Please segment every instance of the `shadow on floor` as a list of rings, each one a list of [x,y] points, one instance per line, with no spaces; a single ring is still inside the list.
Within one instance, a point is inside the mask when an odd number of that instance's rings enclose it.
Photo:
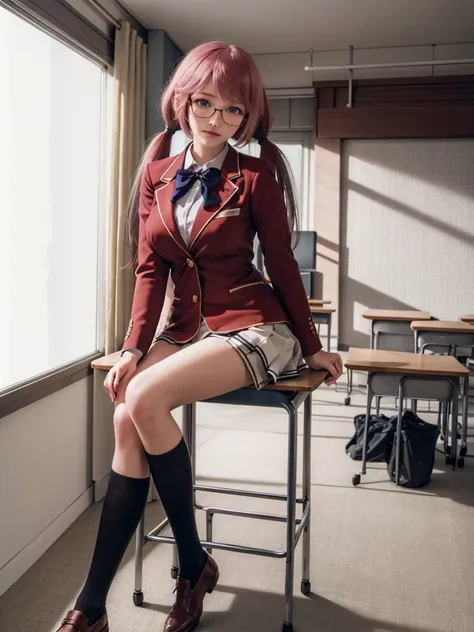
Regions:
[[[253,631],[257,629],[261,632],[277,632],[282,629],[284,610],[284,603],[282,595],[253,591],[221,585],[217,585],[216,592],[225,593],[233,597],[232,604],[228,610],[220,612],[212,612],[212,596],[208,601],[199,628],[203,632],[221,631],[232,632]],[[293,620],[295,632],[313,632],[317,630],[324,632],[401,632],[432,632],[427,628],[417,628],[401,626],[387,621],[371,620],[318,595],[312,593],[307,597],[295,595]],[[142,607],[166,614],[168,609],[158,605],[145,602]]]

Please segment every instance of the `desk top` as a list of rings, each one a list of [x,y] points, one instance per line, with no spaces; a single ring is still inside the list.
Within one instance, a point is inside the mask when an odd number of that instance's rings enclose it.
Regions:
[[[462,333],[474,333],[474,326],[466,322],[458,321],[440,321],[432,320],[428,322],[424,321],[418,321],[418,320],[411,323],[411,329],[415,331],[424,331]]]
[[[310,305],[320,306],[322,305],[331,304],[331,300],[316,299],[310,298],[308,296],[308,301]]]
[[[470,314],[465,314],[460,317],[460,319],[461,321],[474,323],[474,313]]]
[[[401,321],[406,322],[416,320],[430,320],[431,318],[430,314],[424,311],[408,310],[397,310],[375,309],[370,309],[363,313],[362,316],[367,319],[372,320]]]
[[[330,308],[309,304],[310,309],[311,313],[312,313],[319,314],[317,313],[324,314],[332,313],[336,312],[336,308]]]
[[[469,375],[469,371],[452,356],[443,356],[392,351],[366,349],[351,347],[345,364],[346,368],[355,370],[371,372],[394,373],[422,375],[463,376]]]
[[[276,384],[271,383],[263,387],[265,390],[288,391],[296,391],[311,392],[318,388],[324,382],[327,371],[318,371],[306,368],[301,371],[297,377],[279,380]],[[105,371],[110,370],[115,363],[120,359],[120,350],[92,361],[91,366],[93,369]],[[253,385],[248,388],[255,388]]]

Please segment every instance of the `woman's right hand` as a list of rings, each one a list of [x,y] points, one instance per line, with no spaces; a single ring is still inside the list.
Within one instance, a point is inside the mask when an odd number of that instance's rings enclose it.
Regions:
[[[115,402],[117,397],[117,392],[119,385],[123,379],[129,380],[133,375],[136,372],[138,361],[137,357],[132,353],[129,352],[124,354],[121,358],[109,371],[104,381],[104,387],[113,402]]]

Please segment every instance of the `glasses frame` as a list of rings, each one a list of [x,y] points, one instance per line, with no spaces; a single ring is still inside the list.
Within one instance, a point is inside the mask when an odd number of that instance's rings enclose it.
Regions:
[[[220,109],[215,107],[212,112],[209,116],[201,116],[196,114],[194,110],[193,103],[194,103],[192,97],[189,97],[189,104],[193,113],[196,117],[204,120],[212,118],[217,110],[221,113],[221,118],[224,123],[230,126],[237,128],[241,126],[244,121],[248,119],[248,113],[244,113],[242,120],[236,125],[227,122],[224,117],[224,109]]]

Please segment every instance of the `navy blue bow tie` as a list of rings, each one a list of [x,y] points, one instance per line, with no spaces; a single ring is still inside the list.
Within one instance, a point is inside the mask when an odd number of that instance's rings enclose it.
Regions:
[[[199,180],[201,184],[201,191],[204,203],[204,208],[220,203],[220,199],[216,192],[221,182],[221,171],[214,167],[196,172],[190,169],[177,169],[176,185],[170,201],[174,203],[188,192],[195,182]]]

